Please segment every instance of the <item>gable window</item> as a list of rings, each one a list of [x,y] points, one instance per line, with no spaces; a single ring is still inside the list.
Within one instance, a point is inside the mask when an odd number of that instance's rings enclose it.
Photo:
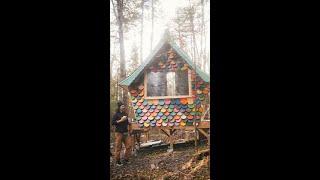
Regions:
[[[145,73],[145,83],[146,97],[144,98],[160,98],[169,98],[190,97],[191,95],[191,87],[190,72],[187,70],[183,71],[160,71],[154,72],[150,71]]]

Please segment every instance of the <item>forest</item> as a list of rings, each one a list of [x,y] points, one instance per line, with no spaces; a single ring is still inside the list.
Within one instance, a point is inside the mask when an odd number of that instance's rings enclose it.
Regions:
[[[123,88],[119,87],[118,83],[133,72],[144,60],[150,53],[167,28],[173,37],[175,42],[184,50],[203,71],[210,74],[210,1],[206,0],[142,0],[110,0],[110,73],[110,88],[111,112],[114,112],[116,108],[116,103],[119,99],[127,103],[127,93]]]
[[[111,158],[111,168],[110,175],[111,179],[210,179],[210,92],[210,1],[206,0],[110,0],[110,89],[106,89],[106,94],[110,94],[110,120],[111,142],[110,146]],[[114,158],[120,157],[112,154],[121,151],[120,156],[126,157],[128,151],[118,146],[120,144],[115,135],[115,127],[111,120],[117,109],[119,100],[128,108],[132,110],[131,116],[129,111],[129,116],[132,120],[130,135],[133,147],[130,162],[124,161],[124,166],[119,167],[121,163],[118,159],[116,163]]]

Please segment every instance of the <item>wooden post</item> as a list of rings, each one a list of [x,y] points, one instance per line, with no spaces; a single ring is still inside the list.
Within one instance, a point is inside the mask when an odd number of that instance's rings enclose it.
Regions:
[[[170,140],[170,148],[173,152],[173,134],[174,130],[172,129],[170,129],[170,138],[169,136]]]
[[[138,149],[140,149],[141,135],[141,131],[140,131],[136,134],[137,136]]]
[[[147,133],[149,132],[145,131],[144,130],[144,135],[145,139],[144,137],[144,143],[147,143],[148,139],[147,138]]]
[[[190,132],[189,131],[185,131],[185,138],[188,143],[189,141],[189,134]]]
[[[134,133],[133,136],[131,135],[132,140],[131,138],[132,144],[131,143],[132,146],[131,147],[134,152],[136,151],[136,145],[135,147],[136,141],[136,133]]]
[[[195,142],[195,150],[197,153],[198,149],[197,136],[197,129],[195,126],[195,132],[194,136]]]

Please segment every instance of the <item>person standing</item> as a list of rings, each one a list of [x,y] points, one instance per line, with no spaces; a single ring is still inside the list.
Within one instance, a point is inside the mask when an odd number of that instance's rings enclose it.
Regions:
[[[121,166],[123,165],[121,161],[120,160],[120,155],[122,147],[122,142],[124,142],[125,146],[125,150],[124,161],[125,163],[129,163],[129,157],[131,153],[131,141],[128,127],[129,125],[128,116],[126,112],[125,111],[125,106],[122,102],[118,102],[118,107],[117,111],[114,115],[112,119],[112,125],[116,126],[115,127],[115,156],[116,164],[117,166]]]

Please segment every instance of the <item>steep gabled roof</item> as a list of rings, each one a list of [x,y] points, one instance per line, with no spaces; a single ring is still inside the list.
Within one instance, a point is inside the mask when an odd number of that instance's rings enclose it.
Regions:
[[[154,49],[149,55],[137,69],[126,78],[119,83],[120,86],[130,86],[135,79],[143,72],[144,68],[152,62],[152,60],[156,54],[167,42],[181,57],[183,57],[181,58],[193,68],[191,69],[196,69],[196,73],[206,82],[210,82],[210,78],[208,74],[204,72],[192,62],[191,58],[173,42],[172,42],[168,39],[170,38],[168,33],[165,33],[165,34],[157,45]]]

